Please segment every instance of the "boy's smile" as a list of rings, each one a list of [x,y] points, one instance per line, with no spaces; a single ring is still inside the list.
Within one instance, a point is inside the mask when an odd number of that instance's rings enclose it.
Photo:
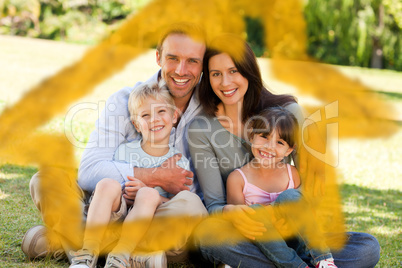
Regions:
[[[136,119],[133,123],[137,130],[137,131],[141,133],[143,141],[142,145],[148,148],[168,148],[170,133],[173,127],[177,120],[177,114],[174,109],[174,107],[172,107],[162,100],[147,98],[144,102],[139,108],[137,112]]]

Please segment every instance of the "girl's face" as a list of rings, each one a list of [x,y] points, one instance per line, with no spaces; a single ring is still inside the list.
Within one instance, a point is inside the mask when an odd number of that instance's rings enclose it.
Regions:
[[[294,150],[290,147],[287,142],[280,138],[280,137],[278,132],[276,128],[269,136],[265,136],[262,134],[255,134],[251,140],[252,144],[252,152],[254,156],[262,166],[267,167],[275,167],[276,164],[280,162]]]
[[[233,61],[229,55],[225,53],[221,53],[210,58],[209,61],[209,73],[210,83],[213,90],[216,95],[217,95],[224,105],[235,105],[239,103],[243,103],[244,96],[247,91],[248,87],[248,80],[240,74],[235,65]]]
[[[146,143],[152,147],[159,145],[167,146],[169,139],[172,127],[177,121],[177,114],[167,103],[162,100],[147,98],[137,111],[138,113],[136,119],[133,123],[138,132],[142,133],[143,142]]]

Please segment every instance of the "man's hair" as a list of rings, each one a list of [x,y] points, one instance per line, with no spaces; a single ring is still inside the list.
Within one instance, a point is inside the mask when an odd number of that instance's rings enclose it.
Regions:
[[[203,28],[196,24],[186,22],[183,22],[179,23],[175,23],[168,26],[161,36],[158,43],[156,48],[161,55],[163,47],[163,43],[168,36],[174,34],[186,35],[190,37],[196,41],[206,44],[206,34]]]
[[[289,146],[293,148],[295,146],[298,139],[298,135],[299,129],[297,120],[293,114],[288,110],[282,107],[273,107],[266,109],[261,112],[253,117],[249,125],[249,130],[248,137],[250,140],[256,135],[270,136],[272,132],[276,129],[281,139],[287,142]]]
[[[138,86],[134,88],[130,94],[128,102],[128,108],[130,115],[130,120],[135,121],[138,109],[140,108],[147,99],[152,98],[156,100],[162,100],[168,104],[168,108],[175,109],[175,105],[173,97],[170,95],[165,82],[162,78],[159,83],[155,82],[151,83],[143,83]]]

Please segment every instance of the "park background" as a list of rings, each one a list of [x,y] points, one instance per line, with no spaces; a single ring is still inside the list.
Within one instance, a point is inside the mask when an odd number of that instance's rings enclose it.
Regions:
[[[335,68],[349,78],[358,80],[368,86],[398,112],[390,118],[400,129],[391,136],[367,139],[361,138],[341,139],[337,149],[339,153],[338,176],[346,222],[349,230],[367,232],[377,237],[382,247],[381,260],[377,267],[396,267],[402,265],[401,249],[402,191],[401,172],[398,164],[402,162],[402,15],[402,5],[400,1],[343,0],[317,1],[305,1],[304,13],[307,25],[308,52],[314,58]],[[0,111],[15,104],[31,87],[77,61],[91,48],[117,29],[127,18],[140,11],[150,1],[132,0],[109,1],[35,0],[1,0],[0,8]],[[67,263],[45,260],[32,262],[26,259],[20,249],[21,241],[26,230],[42,221],[30,198],[28,187],[30,177],[38,170],[35,166],[18,166],[12,163],[0,163],[0,267],[68,267]],[[69,134],[75,142],[75,151],[77,163],[100,110],[107,97],[120,88],[144,80],[158,70],[155,60],[155,51],[151,48],[127,65],[124,70],[98,85],[91,94],[72,104],[64,113],[57,116],[38,131]],[[270,52],[265,49],[263,27],[260,18],[244,17],[246,28],[244,34],[258,56],[264,80],[274,92],[296,94],[301,104],[314,102],[314,96],[299,96],[298,89],[275,78],[270,71]]]

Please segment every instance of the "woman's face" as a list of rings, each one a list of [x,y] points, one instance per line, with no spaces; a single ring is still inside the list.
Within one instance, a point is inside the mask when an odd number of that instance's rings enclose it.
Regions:
[[[248,80],[240,74],[235,65],[233,61],[229,55],[225,53],[221,53],[210,58],[208,68],[209,66],[209,73],[210,83],[212,88],[214,92],[220,99],[224,105],[235,105],[243,103],[244,96],[247,91],[248,87]]]

